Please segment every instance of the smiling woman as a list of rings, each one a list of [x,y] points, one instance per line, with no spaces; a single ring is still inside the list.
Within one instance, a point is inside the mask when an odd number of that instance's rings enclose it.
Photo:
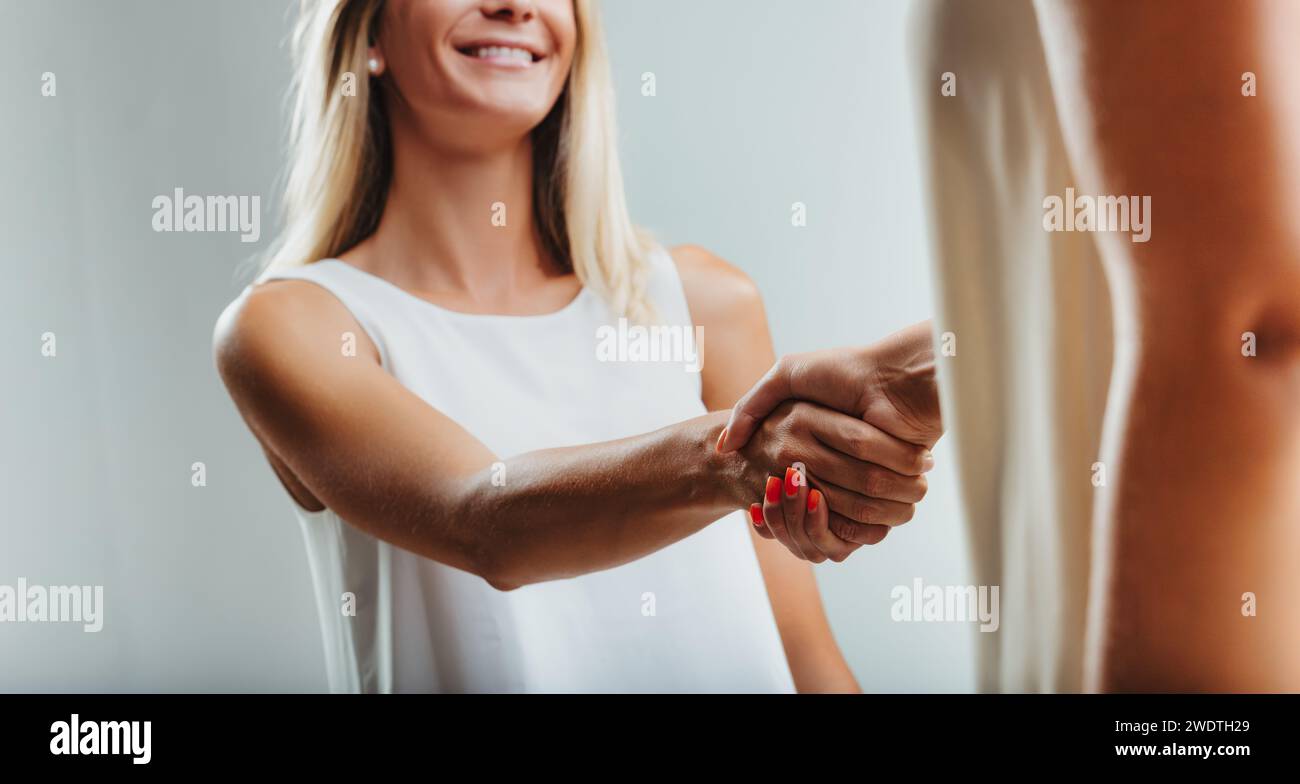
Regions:
[[[578,280],[606,296],[614,307],[637,319],[650,316],[643,294],[649,241],[631,222],[623,193],[604,44],[591,0],[549,0],[525,4],[526,24],[515,22],[516,3],[360,1],[337,2],[304,1],[294,39],[298,66],[292,165],[285,196],[286,230],[271,256],[272,269],[295,267],[342,253],[375,232],[391,190],[408,187],[424,198],[447,187],[430,188],[461,170],[456,164],[502,148],[523,152],[518,141],[526,139],[533,170],[528,191],[475,188],[479,200],[470,205],[476,223],[494,204],[503,206],[505,226],[530,227],[551,259],[565,260]],[[434,184],[412,171],[393,174],[394,149],[433,143],[449,157]],[[369,71],[374,79],[359,83],[354,97],[337,88],[344,74]],[[533,63],[527,66],[508,56],[479,57],[481,53],[511,47],[529,51]],[[477,166],[470,165],[464,173],[478,179]],[[519,215],[531,205],[526,221]]]
[[[228,389],[297,507],[315,582],[331,688],[340,691],[737,691],[852,690],[858,688],[830,633],[808,561],[840,560],[905,519],[924,492],[923,451],[847,415],[807,404],[787,405],[768,418],[743,451],[723,456],[713,449],[730,406],[774,360],[766,320],[752,282],[699,247],[665,251],[636,230],[628,216],[616,148],[610,85],[602,37],[589,0],[324,0],[305,4],[296,42],[299,87],[285,234],[266,273],[223,313],[216,335],[218,365]],[[595,336],[628,323],[709,335],[710,362],[698,375],[659,360],[603,362]],[[762,539],[741,514],[770,477],[804,465],[817,494],[798,476],[789,504],[824,497],[799,529]],[[340,95],[339,78],[366,65],[371,77],[355,97]]]

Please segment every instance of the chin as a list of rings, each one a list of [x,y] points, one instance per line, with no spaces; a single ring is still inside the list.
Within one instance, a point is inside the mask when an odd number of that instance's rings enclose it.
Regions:
[[[467,100],[463,102],[462,116],[473,125],[509,129],[524,134],[529,132],[544,121],[554,104],[550,102],[539,101],[536,95],[521,95],[489,90],[467,96]]]
[[[462,150],[484,152],[511,147],[527,138],[545,118],[545,113],[539,114],[534,107],[524,111],[517,107],[480,103],[465,106],[456,113],[457,118],[453,144]]]
[[[522,96],[487,92],[474,97],[472,112],[495,118],[499,122],[512,125],[519,125],[530,128],[540,123],[547,116],[554,102],[539,101],[536,95]]]

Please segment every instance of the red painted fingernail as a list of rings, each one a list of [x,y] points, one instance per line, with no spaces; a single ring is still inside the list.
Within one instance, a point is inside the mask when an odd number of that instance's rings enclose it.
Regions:
[[[720,452],[723,444],[727,436],[728,428],[724,427],[721,432],[715,445],[715,451]]]
[[[768,503],[776,503],[779,499],[779,493],[781,482],[779,477],[769,476],[766,484],[765,493],[766,499]]]
[[[763,526],[763,514],[761,504],[755,503],[750,505],[749,512],[752,522],[755,527],[760,528]]]
[[[806,508],[808,512],[813,512],[818,508],[821,498],[821,494],[818,490],[814,489],[808,493]]]
[[[785,480],[785,489],[787,497],[793,497],[797,494],[799,486],[802,484],[802,479],[798,471],[794,467],[787,468]]]

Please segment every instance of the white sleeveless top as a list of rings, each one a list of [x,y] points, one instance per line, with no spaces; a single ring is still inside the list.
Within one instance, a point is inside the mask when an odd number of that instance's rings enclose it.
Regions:
[[[630,564],[579,577],[497,592],[481,578],[400,549],[356,529],[327,509],[312,514],[294,504],[304,533],[322,628],[329,685],[332,692],[790,692],[793,685],[743,511],[729,515],[690,537]],[[464,427],[502,459],[535,450],[600,442],[644,433],[704,414],[700,376],[675,363],[597,361],[597,329],[619,323],[598,294],[586,288],[563,310],[540,316],[472,315],[446,310],[340,260],[325,260],[297,269],[269,272],[264,279],[302,279],[326,288],[348,308],[379,350],[384,368],[423,400]],[[649,293],[662,324],[684,327],[692,323],[672,257],[659,249],[653,255]],[[355,615],[348,614],[346,595],[355,596]]]

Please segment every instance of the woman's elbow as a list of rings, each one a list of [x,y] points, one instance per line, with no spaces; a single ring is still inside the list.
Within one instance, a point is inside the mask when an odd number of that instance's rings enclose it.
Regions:
[[[493,589],[503,592],[513,591],[529,583],[518,558],[499,542],[489,541],[484,538],[463,542],[457,548],[456,566],[482,579]]]
[[[497,565],[481,569],[478,574],[493,589],[502,592],[508,592],[516,590],[528,584],[527,580],[516,574],[514,570],[507,569]]]
[[[546,559],[535,552],[525,552],[519,548],[503,547],[498,543],[485,552],[481,552],[475,560],[474,572],[497,591],[508,592],[546,581],[574,575],[565,573],[554,568],[547,568]]]

